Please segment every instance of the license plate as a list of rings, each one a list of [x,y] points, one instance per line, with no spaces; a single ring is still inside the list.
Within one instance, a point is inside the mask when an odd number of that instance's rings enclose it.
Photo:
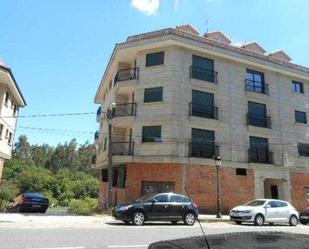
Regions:
[[[32,205],[32,207],[37,208],[42,207],[39,205]]]

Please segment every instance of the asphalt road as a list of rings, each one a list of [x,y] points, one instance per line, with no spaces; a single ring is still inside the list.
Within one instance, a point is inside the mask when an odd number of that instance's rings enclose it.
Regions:
[[[116,249],[125,248],[129,249],[132,248],[143,249],[147,248],[149,244],[157,241],[171,239],[193,236],[200,236],[202,233],[199,226],[197,224],[192,227],[185,226],[181,224],[173,225],[166,223],[147,224],[141,227],[137,227],[132,225],[128,226],[120,223],[110,222],[99,228],[83,227],[85,228],[37,228],[33,227],[21,228],[0,228],[0,248],[3,249],[95,249],[112,248]],[[272,226],[256,227],[252,225],[237,225],[230,223],[217,222],[213,223],[202,223],[206,234],[229,233],[236,232],[257,231],[279,231],[309,234],[309,226],[300,225],[296,227],[282,226],[276,225]]]

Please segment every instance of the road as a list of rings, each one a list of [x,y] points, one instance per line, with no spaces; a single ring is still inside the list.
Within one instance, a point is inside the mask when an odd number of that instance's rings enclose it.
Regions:
[[[132,225],[127,226],[121,223],[113,222],[108,222],[107,224],[103,224],[99,227],[92,228],[88,226],[75,228],[73,227],[51,227],[47,228],[41,227],[15,227],[7,228],[2,225],[0,229],[0,248],[3,249],[97,249],[112,248],[116,249],[127,248],[143,249],[147,248],[150,243],[162,240],[172,239],[193,236],[200,236],[202,233],[198,224],[191,227],[185,226],[181,224],[173,225],[166,223],[147,224],[141,227],[137,227]],[[215,222],[211,223],[203,223],[202,225],[206,234],[229,233],[233,232],[260,231],[283,231],[287,232],[309,234],[309,227],[301,225],[294,227],[276,225],[272,226],[256,227],[252,225],[236,225],[231,223],[221,222]]]

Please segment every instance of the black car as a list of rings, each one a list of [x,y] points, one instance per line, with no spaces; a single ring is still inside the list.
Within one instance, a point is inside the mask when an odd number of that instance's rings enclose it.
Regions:
[[[45,213],[48,208],[49,204],[49,200],[43,195],[39,193],[25,192],[27,193],[20,194],[15,198],[14,203],[11,204],[9,208],[10,211],[23,212],[36,212]]]
[[[179,221],[183,221],[187,225],[193,225],[198,217],[198,210],[197,205],[193,203],[192,199],[182,195],[171,193],[162,193],[158,194],[153,194],[144,196],[131,203],[117,205],[113,210],[113,217],[126,223],[127,224],[131,222],[136,225],[143,225],[145,221],[171,221],[174,225]]]
[[[309,208],[299,214],[299,219],[300,223],[305,225],[309,224]]]

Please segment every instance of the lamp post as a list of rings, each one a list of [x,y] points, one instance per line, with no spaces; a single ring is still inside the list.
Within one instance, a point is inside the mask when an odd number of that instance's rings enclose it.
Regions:
[[[221,201],[220,184],[220,174],[219,170],[221,165],[221,158],[220,156],[216,156],[215,159],[216,170],[217,176],[217,213],[216,217],[219,218],[221,218]]]
[[[111,109],[110,111],[104,113],[107,115],[108,125],[108,208],[112,207],[112,193],[113,183],[112,185],[113,180],[113,176],[112,159],[112,119],[114,118],[115,114],[116,103],[112,103],[111,105]]]

